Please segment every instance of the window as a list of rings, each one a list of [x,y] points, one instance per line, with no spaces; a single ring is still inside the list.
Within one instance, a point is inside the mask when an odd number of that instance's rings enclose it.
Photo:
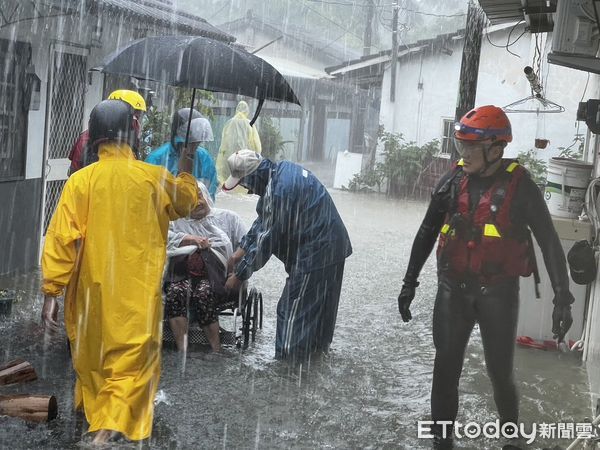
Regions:
[[[452,118],[443,118],[441,146],[441,150],[438,156],[446,158],[451,158],[454,148],[453,136],[455,120]]]
[[[0,182],[24,178],[25,172],[25,167],[27,140],[27,130],[30,89],[27,73],[27,67],[30,60],[31,50],[29,44],[6,40],[0,40]]]

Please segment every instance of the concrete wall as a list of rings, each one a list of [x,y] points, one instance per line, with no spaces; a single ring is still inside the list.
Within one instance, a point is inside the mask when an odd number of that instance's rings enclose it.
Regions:
[[[0,182],[0,201],[3,206],[0,218],[0,274],[30,270],[38,265],[43,194],[43,179],[45,167],[45,135],[50,49],[53,45],[72,43],[79,48],[90,40],[85,38],[89,33],[89,25],[85,19],[81,21],[69,17],[61,16],[4,28],[0,32],[0,38],[30,43],[32,52],[32,63],[35,67],[36,75],[41,79],[40,94],[40,105],[38,110],[29,112],[25,180]],[[23,17],[32,16],[32,11],[24,11]]]
[[[0,204],[2,208],[0,215],[0,274],[28,271],[38,265],[39,234],[41,215],[40,201],[42,190],[42,182],[41,178],[32,179],[13,182],[0,183]]]
[[[99,36],[93,35],[93,29],[97,19],[87,15],[77,16],[62,16],[25,22],[19,26],[5,27],[0,30],[0,38],[30,43],[32,50],[32,61],[37,75],[41,80],[40,105],[38,110],[29,112],[25,179],[20,181],[0,182],[0,204],[4,205],[0,217],[0,274],[29,270],[37,266],[40,249],[41,227],[41,214],[44,197],[44,178],[47,174],[45,139],[47,131],[47,100],[50,71],[50,56],[53,49],[61,49],[87,55],[87,69],[100,65],[106,55],[123,45],[133,40],[133,28],[130,22],[120,16],[106,16],[103,22],[103,33]],[[102,99],[104,76],[96,71],[89,74],[84,97],[84,112],[80,130],[86,129],[89,112]],[[151,28],[148,34],[157,34],[162,28]],[[30,17],[35,14],[31,11],[23,11],[23,17]]]
[[[436,52],[427,51],[399,60],[396,81],[396,104],[389,101],[390,77],[389,67],[384,73],[380,119],[386,130],[403,133],[407,139],[423,144],[433,139],[442,139],[442,117],[454,117],[459,84],[460,67],[463,41],[457,40],[449,46],[453,51],[452,55]],[[544,150],[538,150],[538,158],[548,158],[558,153],[558,147],[567,147],[573,142],[577,107],[585,88],[588,73],[553,65],[547,64],[545,54],[552,46],[544,39],[540,44],[544,55],[542,59],[542,79],[546,98],[565,107],[565,112],[557,114],[514,113],[509,115],[513,128],[513,141],[506,150],[509,158],[534,147],[534,139],[539,136],[550,140],[550,145]],[[476,105],[493,104],[503,106],[531,95],[530,86],[523,73],[523,67],[532,64],[535,46],[535,35],[526,33],[509,49],[521,57],[514,57],[504,49],[492,46],[484,36],[482,44],[477,90]],[[495,45],[505,45],[510,28],[492,33],[488,36]],[[520,25],[511,35],[511,42],[523,32]],[[587,128],[582,122],[578,130],[585,136]],[[423,88],[417,88],[420,80]]]

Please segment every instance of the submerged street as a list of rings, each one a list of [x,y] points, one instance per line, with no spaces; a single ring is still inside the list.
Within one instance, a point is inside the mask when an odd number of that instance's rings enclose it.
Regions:
[[[401,321],[396,302],[413,239],[427,206],[423,203],[387,199],[381,196],[332,191],[332,196],[348,230],[355,253],[347,260],[335,336],[329,356],[296,369],[274,360],[276,305],[286,277],[282,264],[274,258],[250,279],[251,284],[262,292],[265,301],[263,329],[243,354],[229,347],[227,358],[210,359],[204,349],[191,348],[183,371],[178,354],[172,348],[163,349],[163,365],[150,448],[393,448],[408,449],[431,448],[431,441],[417,439],[417,420],[429,420],[429,401],[434,353],[431,331],[431,318],[436,286],[435,261],[431,256],[420,277],[421,283],[412,307],[413,319],[408,325]],[[74,377],[65,339],[45,344],[39,320],[43,296],[39,293],[39,272],[0,280],[0,288],[18,289],[20,295],[10,318],[0,318],[0,362],[22,357],[32,363],[40,378],[35,382],[0,388],[0,395],[20,393],[55,395],[59,405],[59,417],[49,424],[31,425],[14,418],[0,417],[0,448],[79,448],[85,426],[72,410]],[[521,397],[521,421],[528,423],[584,422],[590,413],[587,374],[577,355],[518,348],[515,357],[515,373]],[[477,327],[466,353],[460,388],[459,421],[484,423],[497,419]],[[237,211],[248,226],[255,216],[256,197],[218,194],[216,206]],[[455,448],[470,449],[501,448],[501,442],[480,438],[458,440]],[[529,448],[568,447],[570,440],[554,441],[538,439]],[[115,448],[137,448],[136,444],[124,444]]]

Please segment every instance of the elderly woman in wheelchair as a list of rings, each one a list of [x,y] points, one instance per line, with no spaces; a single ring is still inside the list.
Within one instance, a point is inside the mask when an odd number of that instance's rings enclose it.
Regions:
[[[172,222],[169,231],[167,251],[169,258],[165,279],[165,316],[173,333],[179,351],[187,350],[188,315],[197,319],[207,338],[213,352],[221,352],[218,316],[220,305],[228,301],[233,296],[237,297],[238,293],[226,292],[224,287],[227,274],[227,262],[247,230],[236,213],[228,210],[214,208],[212,200],[206,187],[199,181],[198,205],[187,218],[183,218]]]

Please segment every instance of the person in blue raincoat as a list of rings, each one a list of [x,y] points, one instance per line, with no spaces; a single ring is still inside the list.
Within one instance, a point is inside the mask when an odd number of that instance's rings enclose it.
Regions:
[[[277,307],[276,358],[303,361],[315,352],[327,352],[333,339],[345,261],[352,251],[349,235],[327,190],[311,172],[290,161],[273,162],[248,149],[236,152],[227,159],[231,174],[222,187],[229,191],[239,185],[260,196],[256,209],[258,216],[248,233],[242,238],[240,247],[230,259],[229,264],[231,272],[226,284],[227,289],[238,289],[241,283],[266,264],[272,254],[284,263],[288,277]]]
[[[219,183],[214,160],[208,151],[200,145],[204,142],[210,142],[214,140],[210,122],[196,110],[192,109],[192,118],[188,140],[188,146],[184,147],[188,124],[190,108],[182,108],[173,115],[170,141],[165,143],[150,153],[145,161],[151,164],[165,166],[173,175],[177,175],[179,160],[182,154],[188,154],[193,160],[193,176],[206,185],[214,202]]]

